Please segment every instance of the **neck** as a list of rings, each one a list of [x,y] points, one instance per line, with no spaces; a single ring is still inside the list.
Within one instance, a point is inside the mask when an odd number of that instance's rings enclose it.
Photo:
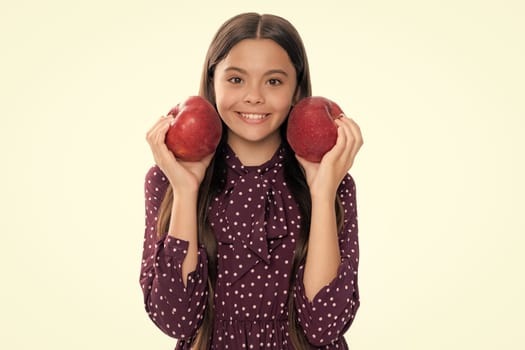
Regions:
[[[228,139],[228,143],[240,161],[245,166],[257,166],[262,164],[271,159],[281,144],[281,138],[279,134],[278,137],[270,138],[270,139],[253,142],[236,139]]]

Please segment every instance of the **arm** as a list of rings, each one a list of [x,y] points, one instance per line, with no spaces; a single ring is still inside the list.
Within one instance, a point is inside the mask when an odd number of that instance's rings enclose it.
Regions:
[[[196,268],[198,259],[197,216],[197,199],[200,185],[204,177],[206,170],[214,154],[211,154],[199,161],[193,162],[184,162],[176,159],[172,152],[168,149],[165,143],[166,134],[170,127],[174,121],[174,117],[161,117],[148,132],[146,138],[152,151],[157,166],[163,173],[164,180],[168,180],[172,187],[173,191],[173,202],[171,210],[171,217],[167,235],[186,241],[188,244],[182,266],[184,284],[187,284],[187,275]]]
[[[186,191],[174,191],[173,202],[171,213],[168,235],[173,238],[186,241],[188,243],[187,252],[182,264],[182,277],[184,285],[186,286],[188,274],[196,269],[198,261],[198,249],[197,226],[197,200],[198,192]]]
[[[312,201],[312,207],[308,250],[304,266],[299,269],[294,297],[299,316],[299,320],[307,337],[312,344],[320,346],[336,341],[348,329],[359,306],[359,298],[357,288],[357,271],[358,253],[357,230],[357,215],[355,197],[355,185],[353,180],[348,174],[356,155],[363,143],[359,127],[351,119],[344,117],[335,121],[338,126],[338,136],[336,144],[323,158],[320,163],[313,163],[297,157],[304,169]],[[336,195],[340,196],[344,209],[344,229],[337,233],[336,217],[334,203]]]
[[[336,217],[334,205],[335,197],[341,182],[348,172],[352,165],[356,155],[363,143],[360,129],[353,120],[343,116],[336,120],[338,136],[336,144],[323,158],[320,163],[313,163],[297,157],[304,169],[311,196],[312,206],[308,248],[305,269],[305,285],[307,296],[311,300],[318,291],[335,277],[341,261],[340,248],[338,243]]]
[[[335,278],[341,261],[341,257],[337,231],[336,215],[334,206],[335,198],[329,196],[325,197],[312,195],[312,206],[310,230],[304,276],[304,283],[306,295],[312,301],[317,292]]]
[[[339,339],[350,326],[354,319],[360,304],[358,288],[358,269],[359,255],[358,234],[355,186],[353,179],[348,175],[343,181],[338,192],[344,208],[344,225],[342,230],[336,235],[339,259],[334,277],[316,291],[313,297],[308,296],[307,287],[307,263],[300,267],[297,275],[294,295],[299,321],[310,343],[319,346],[327,345]],[[308,255],[312,246],[310,241]],[[310,263],[315,263],[314,259],[310,259]],[[322,279],[328,279],[327,275]]]
[[[212,154],[197,162],[183,162],[176,159],[165,144],[166,133],[173,122],[173,117],[161,117],[148,132],[146,138],[152,151],[156,165],[147,173],[145,185],[146,207],[146,229],[140,282],[143,290],[145,307],[151,319],[162,331],[173,337],[191,341],[202,321],[208,293],[207,284],[207,256],[204,247],[198,247],[197,230],[197,193],[211,159]],[[157,226],[158,212],[169,183],[173,190],[173,201],[168,232],[162,232],[161,238],[157,239]]]
[[[165,333],[170,336],[181,339],[190,339],[195,336],[196,331],[201,323],[208,293],[207,286],[207,259],[205,250],[201,247],[196,250],[196,268],[188,274],[184,272],[183,263],[187,258],[190,242],[165,234],[157,239],[157,215],[168,184],[166,177],[158,167],[154,166],[147,172],[145,184],[145,194],[146,222],[140,282],[144,297],[144,306],[153,322]]]

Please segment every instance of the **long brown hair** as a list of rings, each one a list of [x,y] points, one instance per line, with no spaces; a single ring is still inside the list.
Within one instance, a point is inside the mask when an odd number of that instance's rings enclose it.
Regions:
[[[236,44],[245,39],[271,39],[286,51],[296,71],[297,83],[295,101],[312,95],[309,68],[306,52],[302,41],[296,29],[285,19],[274,15],[251,13],[244,13],[231,18],[220,27],[210,45],[205,60],[201,80],[199,95],[204,97],[216,107],[213,76],[216,66]],[[213,330],[213,309],[214,289],[217,276],[217,243],[212,229],[207,220],[207,212],[211,199],[224,188],[225,160],[218,151],[209,166],[199,190],[197,212],[199,243],[204,245],[208,259],[208,299],[203,321],[194,348],[205,350],[209,348]],[[310,347],[298,322],[296,310],[294,306],[293,291],[297,270],[306,257],[311,215],[311,199],[303,171],[286,140],[285,134],[287,122],[281,126],[282,145],[286,148],[284,163],[285,179],[300,210],[302,218],[301,232],[297,241],[290,279],[288,298],[289,323],[290,327],[289,332],[293,345],[297,349],[306,349]],[[158,227],[159,235],[168,230],[173,196],[171,185],[167,191],[160,208]],[[338,198],[335,204],[339,229],[342,224],[342,208]],[[226,142],[227,128],[223,123],[223,134],[218,148],[223,147]]]

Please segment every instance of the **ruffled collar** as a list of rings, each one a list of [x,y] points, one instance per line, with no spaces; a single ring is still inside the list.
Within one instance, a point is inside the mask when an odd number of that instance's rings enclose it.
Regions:
[[[220,249],[225,250],[225,255],[229,258],[221,260],[229,275],[228,280],[232,283],[240,278],[255,265],[259,263],[270,264],[271,252],[275,247],[277,241],[288,235],[282,193],[277,187],[284,182],[283,165],[284,154],[285,150],[282,146],[277,150],[270,160],[258,166],[244,166],[230,147],[226,145],[223,149],[227,167],[226,182],[224,191],[216,197],[211,206],[210,221],[214,229]]]
[[[282,163],[284,158],[284,153],[285,151],[282,145],[278,148],[272,157],[267,161],[260,165],[254,166],[247,166],[243,165],[231,147],[227,143],[222,149],[229,170],[241,176],[249,173],[256,172],[264,175],[274,168],[278,167],[282,167]]]

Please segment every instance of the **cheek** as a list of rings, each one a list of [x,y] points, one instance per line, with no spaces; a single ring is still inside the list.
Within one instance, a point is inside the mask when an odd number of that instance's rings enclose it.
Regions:
[[[288,85],[281,93],[279,98],[280,102],[283,106],[290,106],[293,102],[294,95],[295,91],[295,85],[293,86]]]
[[[219,111],[225,107],[223,106],[227,103],[226,99],[228,95],[225,93],[224,89],[219,86],[215,85],[214,87],[215,93],[215,100],[217,107],[219,110]]]
[[[232,100],[233,101],[235,97],[235,93],[231,90],[233,89],[228,89],[227,87],[220,84],[215,84],[214,88],[215,90],[215,96],[217,104],[218,105],[220,104],[224,106],[230,104]]]
[[[290,94],[282,94],[276,98],[275,103],[276,108],[277,108],[283,111],[288,112],[292,104],[292,95]]]
[[[232,107],[231,108],[232,105],[231,98],[228,98],[229,94],[225,94],[221,96],[217,96],[217,100],[216,103],[218,111],[221,117],[222,118],[228,115],[227,113]]]

